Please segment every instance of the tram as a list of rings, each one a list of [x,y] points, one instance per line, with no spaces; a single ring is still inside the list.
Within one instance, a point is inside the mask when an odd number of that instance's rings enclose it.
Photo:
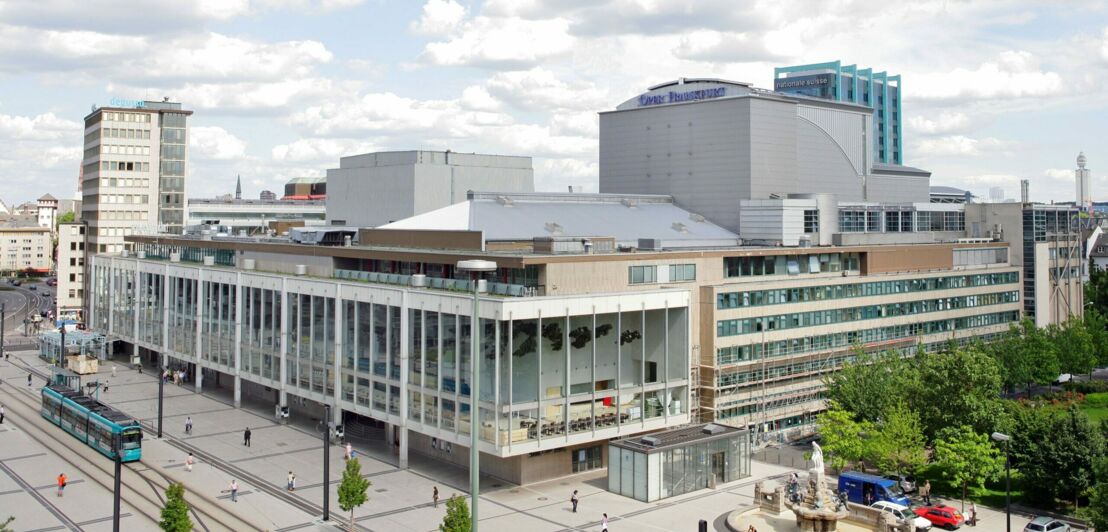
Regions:
[[[114,460],[116,456],[117,449],[121,449],[121,458],[124,463],[141,460],[141,449],[142,431],[138,421],[87,396],[60,385],[51,385],[42,388],[41,397],[41,415],[97,451]]]

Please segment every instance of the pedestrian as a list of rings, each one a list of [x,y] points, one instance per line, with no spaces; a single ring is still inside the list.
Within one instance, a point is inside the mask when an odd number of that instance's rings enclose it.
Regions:
[[[237,497],[238,485],[236,480],[232,479],[230,483],[228,491],[230,492],[230,496],[232,501],[237,503]]]
[[[603,515],[601,522],[601,531],[604,532],[608,532],[608,517],[606,513],[601,514]]]
[[[32,385],[32,375],[29,373],[27,376],[27,385],[30,386]]]
[[[5,413],[4,411],[4,407],[1,403],[0,406],[0,424],[3,424],[4,417]]]
[[[190,452],[187,457],[185,463],[185,467],[187,472],[191,472],[193,468],[194,462],[194,458],[192,453]]]
[[[67,478],[63,472],[57,478],[57,496],[61,498],[64,494],[63,491],[66,486],[67,482]]]
[[[579,502],[578,495],[578,490],[574,490],[571,496],[572,512],[575,513],[577,512],[578,502]]]
[[[975,503],[971,503],[969,511],[969,521],[970,525],[976,527],[977,525],[977,509]]]
[[[287,490],[291,492],[295,490],[295,476],[292,471],[289,471],[287,479]]]
[[[353,456],[353,451],[352,444],[348,443],[347,444],[345,450],[345,454],[344,456],[345,460],[350,460]]]
[[[931,491],[931,485],[928,479],[920,490],[920,495],[924,500],[925,504],[929,506],[931,505],[931,497],[930,499]]]
[[[243,445],[248,447],[250,446],[251,432],[248,426],[245,430],[244,434],[244,438]]]
[[[112,378],[115,378],[117,374],[117,369],[116,365],[113,364],[111,370],[111,374]]]
[[[193,422],[192,424],[191,416],[186,417],[185,426],[185,432],[187,435],[191,435]]]
[[[439,494],[437,486],[433,486],[433,504],[436,509],[439,498]]]

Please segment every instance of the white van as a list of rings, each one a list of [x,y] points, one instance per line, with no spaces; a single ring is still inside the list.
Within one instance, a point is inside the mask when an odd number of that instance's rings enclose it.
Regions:
[[[927,531],[931,529],[932,523],[928,520],[918,516],[914,513],[906,506],[886,501],[878,501],[871,505],[871,507],[893,515],[898,522],[910,522],[916,532]]]

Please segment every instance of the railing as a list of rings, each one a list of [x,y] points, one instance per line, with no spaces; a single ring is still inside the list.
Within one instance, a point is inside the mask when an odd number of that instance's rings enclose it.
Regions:
[[[334,277],[340,279],[376,283],[410,286],[412,275],[358,271],[354,270],[334,269]],[[542,288],[505,283],[487,282],[488,294],[515,297],[528,297],[542,295]],[[461,292],[473,292],[473,281],[427,277],[426,282],[427,288]]]

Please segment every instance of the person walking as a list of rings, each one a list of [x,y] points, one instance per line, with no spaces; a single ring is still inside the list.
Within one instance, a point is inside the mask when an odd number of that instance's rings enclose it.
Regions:
[[[230,494],[231,501],[237,503],[237,497],[238,485],[236,480],[232,479],[229,486],[228,490]]]
[[[976,527],[977,525],[977,514],[978,516],[977,509],[975,503],[971,503],[969,510],[969,520],[970,525]]]
[[[116,365],[113,364],[111,370],[111,374],[112,378],[115,378],[117,375],[117,369]]]
[[[437,506],[439,498],[439,494],[437,486],[433,486],[433,504],[434,508],[437,508]]]
[[[287,479],[287,491],[291,492],[295,490],[295,476],[292,471],[289,471]]]
[[[0,406],[0,424],[3,424],[5,412],[4,411],[4,407],[1,403]]]
[[[243,445],[248,447],[252,444],[250,444],[251,436],[251,432],[249,428],[246,428],[244,432],[244,438]]]
[[[608,532],[608,517],[606,513],[601,514],[603,515],[601,522],[601,531],[604,532]]]
[[[185,463],[186,470],[187,472],[191,472],[193,468],[194,462],[194,458],[192,453],[190,452],[187,457]]]
[[[64,473],[60,473],[57,479],[57,497],[63,497],[64,493],[64,489],[67,483],[67,478]]]
[[[32,375],[29,373],[28,372],[27,379],[27,385],[30,387],[32,384]]]
[[[352,444],[348,442],[346,445],[345,450],[344,459],[346,460],[350,460],[353,456],[353,451]]]
[[[572,512],[575,513],[577,512],[578,502],[579,502],[578,495],[578,490],[574,490],[571,496]]]
[[[931,497],[930,499],[931,491],[931,485],[929,480],[927,480],[919,491],[920,491],[920,495],[924,500],[925,504],[929,506],[931,505]]]
[[[186,417],[185,426],[185,432],[187,435],[191,435],[193,423],[192,424],[191,416]]]

